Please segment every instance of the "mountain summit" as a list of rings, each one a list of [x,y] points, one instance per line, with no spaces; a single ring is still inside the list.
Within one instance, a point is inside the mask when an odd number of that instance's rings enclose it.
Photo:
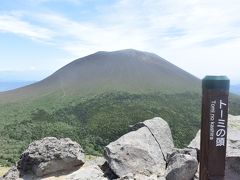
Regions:
[[[0,94],[0,99],[8,96],[8,100],[12,99],[28,97],[43,96],[50,93],[58,92],[64,95],[73,94],[84,95],[97,94],[108,91],[121,91],[137,93],[156,92],[182,92],[186,91],[199,90],[200,80],[192,75],[172,64],[155,54],[131,49],[124,50],[109,52],[101,51],[76,60],[63,67],[42,81],[36,83],[22,88]]]

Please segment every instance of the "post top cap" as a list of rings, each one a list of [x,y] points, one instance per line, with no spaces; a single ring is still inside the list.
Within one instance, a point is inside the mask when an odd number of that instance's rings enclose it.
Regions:
[[[212,89],[218,89],[227,90],[228,92],[229,88],[230,80],[225,76],[206,76],[202,81],[202,86],[203,88]]]
[[[219,81],[226,80],[224,81],[228,80],[227,81],[230,79],[226,76],[222,76],[224,75],[218,76],[209,75],[205,76],[203,80],[215,80],[213,81],[221,80]]]

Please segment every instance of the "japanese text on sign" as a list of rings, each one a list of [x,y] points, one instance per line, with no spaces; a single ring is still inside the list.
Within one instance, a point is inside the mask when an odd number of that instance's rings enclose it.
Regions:
[[[224,108],[228,105],[220,99],[219,101],[215,100],[211,101],[210,110],[209,124],[210,132],[209,136],[210,135],[209,139],[212,141],[215,139],[216,141],[216,146],[225,146],[226,134],[226,119],[222,118],[224,117]],[[221,117],[216,120],[215,121],[216,117],[216,108],[219,108],[220,116]],[[218,103],[219,105],[219,106],[217,105]],[[215,137],[217,138],[214,138]]]

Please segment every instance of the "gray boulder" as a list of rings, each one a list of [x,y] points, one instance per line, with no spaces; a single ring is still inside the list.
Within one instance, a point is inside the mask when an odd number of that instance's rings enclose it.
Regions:
[[[166,172],[166,180],[191,180],[193,179],[196,172],[197,172],[198,166],[198,162],[196,158],[190,155],[177,153],[169,157]]]
[[[79,144],[73,141],[68,138],[58,139],[54,137],[48,137],[41,140],[37,140],[30,144],[28,148],[22,154],[18,163],[18,168],[23,176],[25,173],[32,172],[38,176],[42,176],[57,172],[58,171],[74,170],[80,166],[85,162],[84,158],[84,154],[83,150]]]
[[[120,177],[127,175],[129,173],[142,173],[148,175],[161,169],[165,169],[165,163],[163,155],[159,146],[150,132],[146,127],[142,127],[139,130],[131,132],[122,136],[116,141],[109,144],[105,149],[105,157],[114,173]]]
[[[120,177],[123,177],[130,173],[135,174],[139,174],[149,176],[153,174],[159,175],[159,176],[163,175],[166,167],[165,154],[173,148],[173,143],[170,129],[167,123],[163,119],[159,118],[154,118],[137,124],[131,128],[134,130],[124,135],[114,142],[105,147],[105,157],[114,173]]]
[[[240,174],[240,116],[235,116],[229,115],[228,121],[228,125],[227,144],[226,165],[225,172],[225,179],[228,180],[239,180]],[[195,148],[198,150],[200,150],[200,130],[199,130],[195,137],[190,143],[188,146],[188,147]]]
[[[95,165],[90,165],[92,166],[86,166],[81,168],[77,171],[76,171],[73,173],[69,175],[64,179],[68,180],[108,180],[108,178],[104,177],[104,173],[102,171],[99,166]]]
[[[166,159],[168,153],[172,151],[172,148],[174,148],[174,145],[172,136],[170,128],[167,122],[161,118],[159,117],[155,117],[155,118],[141,122],[135,125],[137,127],[147,127],[152,134],[155,139],[159,145],[159,147],[160,147],[165,159]]]

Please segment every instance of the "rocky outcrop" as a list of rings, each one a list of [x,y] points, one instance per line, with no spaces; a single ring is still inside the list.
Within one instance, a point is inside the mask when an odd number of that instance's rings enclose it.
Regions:
[[[18,168],[22,174],[24,174],[30,171],[31,172],[38,176],[42,176],[63,170],[72,170],[84,164],[85,160],[84,159],[84,155],[83,150],[79,144],[73,141],[68,138],[60,139],[53,137],[48,137],[41,140],[35,141],[29,145],[29,147],[22,154],[18,163]]]
[[[158,144],[163,154],[165,161],[167,157],[167,155],[174,147],[173,139],[172,136],[170,128],[167,122],[161,118],[159,117],[155,117],[155,118],[141,122],[131,128],[136,130],[141,127],[147,127],[148,129],[151,133]]]
[[[228,125],[227,144],[226,165],[225,172],[225,179],[228,180],[239,180],[240,174],[240,116],[235,116],[229,115],[228,121]],[[190,143],[188,146],[189,147],[197,149],[199,152],[200,150],[200,130],[199,130],[195,137]]]
[[[37,179],[37,177],[40,177],[61,171],[68,172],[73,171],[80,167],[85,162],[84,158],[84,154],[83,150],[79,144],[67,138],[58,139],[54,137],[48,137],[41,140],[35,141],[29,145],[27,149],[21,154],[20,159],[17,163],[17,166],[14,166],[2,177],[7,180],[14,179]]]
[[[152,118],[154,119],[147,120],[132,127],[133,131],[130,132],[124,135],[114,142],[110,143],[105,149],[105,157],[114,173],[120,177],[126,176],[129,173],[146,175],[149,176],[152,174],[156,174],[160,175],[164,174],[165,169],[166,165],[166,158],[167,152],[171,151],[174,146],[170,129],[167,123],[163,119],[159,118]]]
[[[149,173],[154,173],[159,172],[160,169],[165,169],[165,163],[163,155],[159,146],[149,130],[145,126],[136,131],[133,131],[123,136],[116,141],[109,144],[105,149],[105,157],[114,173],[120,177],[121,177],[130,173],[140,173],[149,175]]]
[[[80,145],[67,138],[61,139],[50,137],[31,143],[27,149],[22,154],[17,166],[14,166],[4,175],[3,180],[35,180],[39,179],[50,180],[58,180],[62,179],[71,180],[109,180],[113,179],[120,180],[199,180],[198,161],[198,154],[200,146],[200,133],[199,131],[194,139],[190,144],[188,148],[180,149],[174,148],[171,132],[167,123],[162,118],[154,118],[137,124],[131,127],[131,131],[105,147],[105,157],[100,157],[94,158],[85,162],[83,150]],[[228,140],[226,164],[226,180],[239,180],[240,174],[240,116],[229,116],[228,136]]]

